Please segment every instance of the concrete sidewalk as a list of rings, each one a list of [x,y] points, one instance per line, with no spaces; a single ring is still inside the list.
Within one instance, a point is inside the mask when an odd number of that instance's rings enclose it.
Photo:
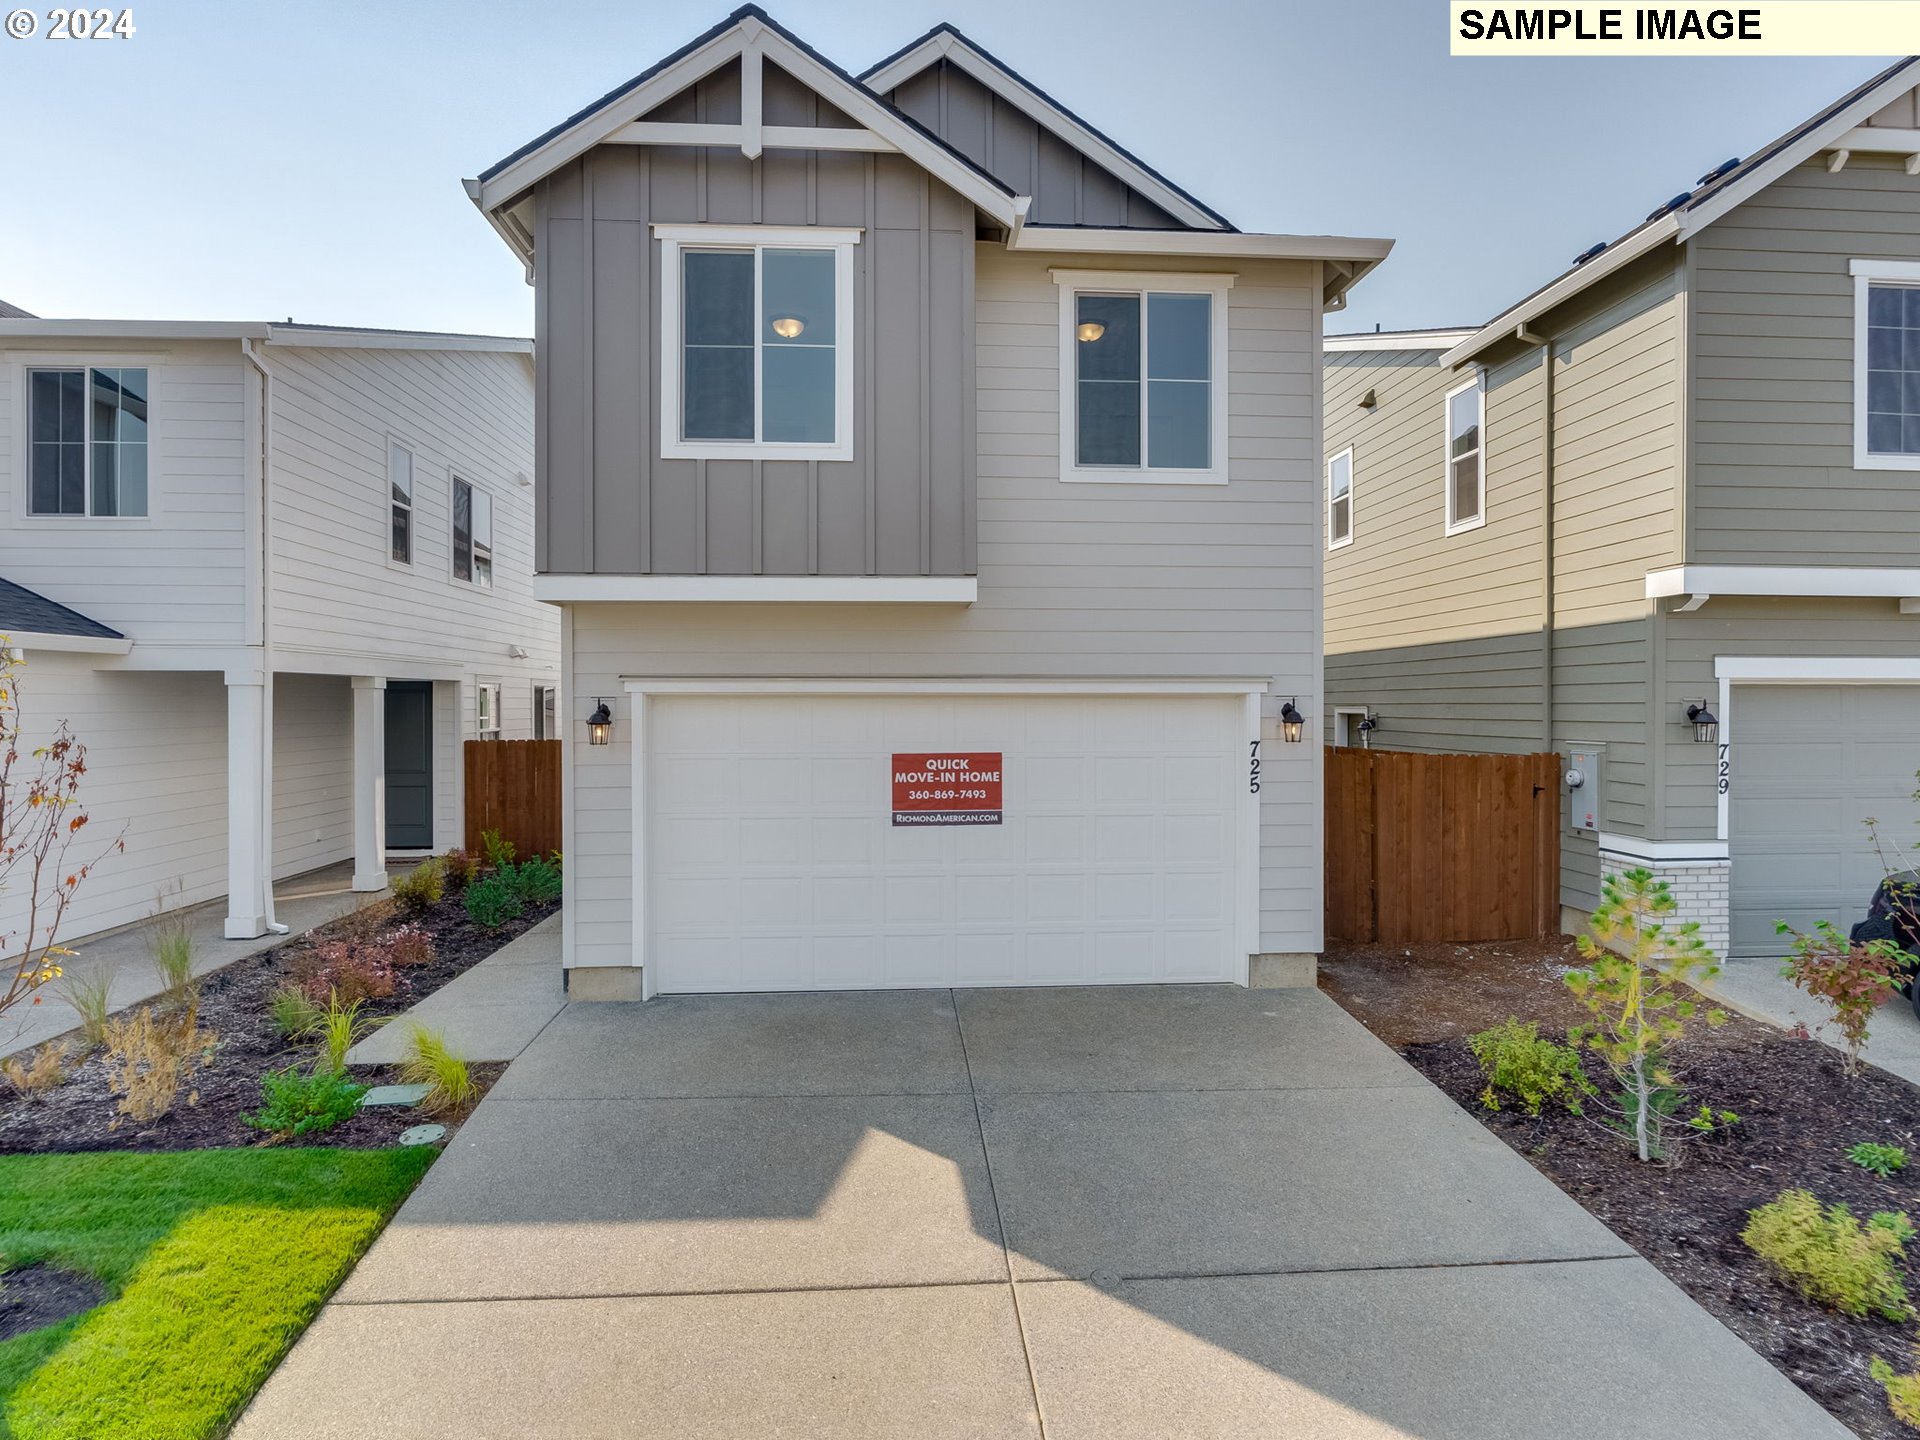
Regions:
[[[561,917],[555,913],[381,1027],[349,1051],[347,1058],[352,1065],[385,1065],[402,1060],[414,1023],[441,1033],[453,1051],[468,1061],[510,1061],[517,1058],[566,1004],[560,955]]]
[[[1779,973],[1783,962],[1777,958],[1744,958],[1727,960],[1718,975],[1698,987],[1722,1006],[1786,1030],[1804,1024],[1810,1033],[1837,1049],[1841,1048],[1838,1033],[1829,1022],[1823,1030],[1824,1007],[1808,998]],[[1913,1084],[1920,1085],[1920,1024],[1907,997],[1896,995],[1877,1011],[1870,1022],[1869,1040],[1862,1053],[1866,1061]]]
[[[109,1008],[118,1010],[158,995],[162,987],[151,958],[148,926],[136,924],[95,937],[68,942],[77,955],[64,962],[65,975],[37,992],[39,1003],[24,1004],[0,1021],[0,1059],[76,1029],[79,1018],[63,996],[70,980],[110,975]],[[246,940],[224,939],[225,898],[196,905],[187,910],[196,940],[193,972],[200,976],[261,952],[379,899],[385,894],[357,893],[351,890],[352,863],[346,862],[277,883],[274,890],[276,920],[288,927],[288,935],[273,934]],[[389,865],[390,873],[405,873],[417,860]]]
[[[696,997],[565,1007],[512,1066],[238,1423],[234,1440],[560,1440],[729,1437],[1112,1440],[1294,1436],[1325,1440],[1477,1440],[1554,1435],[1559,1440],[1846,1440],[1848,1432],[1615,1236],[1317,991],[1198,986]]]

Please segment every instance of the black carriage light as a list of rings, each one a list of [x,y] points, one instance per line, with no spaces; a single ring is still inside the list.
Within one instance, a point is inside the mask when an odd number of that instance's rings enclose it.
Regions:
[[[1698,743],[1713,744],[1717,741],[1719,723],[1717,718],[1707,707],[1703,700],[1688,703],[1687,718],[1694,726],[1694,738]]]
[[[610,709],[606,700],[599,699],[596,708],[587,719],[591,745],[601,746],[609,743],[612,721]]]
[[[1287,743],[1298,743],[1302,738],[1305,718],[1297,708],[1294,699],[1289,699],[1281,708],[1280,717],[1284,738]]]
[[[1363,715],[1357,727],[1363,737],[1372,734],[1379,726],[1378,716],[1369,709]]]

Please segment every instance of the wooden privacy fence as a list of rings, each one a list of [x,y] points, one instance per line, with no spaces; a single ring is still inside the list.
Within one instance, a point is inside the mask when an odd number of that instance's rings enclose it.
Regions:
[[[478,854],[483,831],[495,830],[514,843],[521,858],[560,850],[562,842],[561,740],[469,740],[464,743],[465,847]]]
[[[1365,942],[1479,941],[1550,936],[1558,934],[1561,758],[1555,754],[1492,755],[1432,754],[1341,747],[1326,751],[1326,927],[1329,937]]]

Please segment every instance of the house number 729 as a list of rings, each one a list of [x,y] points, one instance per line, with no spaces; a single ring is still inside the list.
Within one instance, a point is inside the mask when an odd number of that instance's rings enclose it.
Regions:
[[[1249,781],[1249,793],[1259,794],[1261,788],[1260,777],[1261,770],[1260,749],[1260,741],[1256,739],[1249,742],[1251,747]]]

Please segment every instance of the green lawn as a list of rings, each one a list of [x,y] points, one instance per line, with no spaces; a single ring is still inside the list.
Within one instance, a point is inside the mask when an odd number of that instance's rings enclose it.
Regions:
[[[223,1433],[435,1157],[430,1147],[389,1150],[281,1149],[0,1157],[0,1264],[10,1268],[45,1261],[96,1275],[114,1298],[84,1315],[0,1344],[0,1436],[13,1440],[203,1440]]]

